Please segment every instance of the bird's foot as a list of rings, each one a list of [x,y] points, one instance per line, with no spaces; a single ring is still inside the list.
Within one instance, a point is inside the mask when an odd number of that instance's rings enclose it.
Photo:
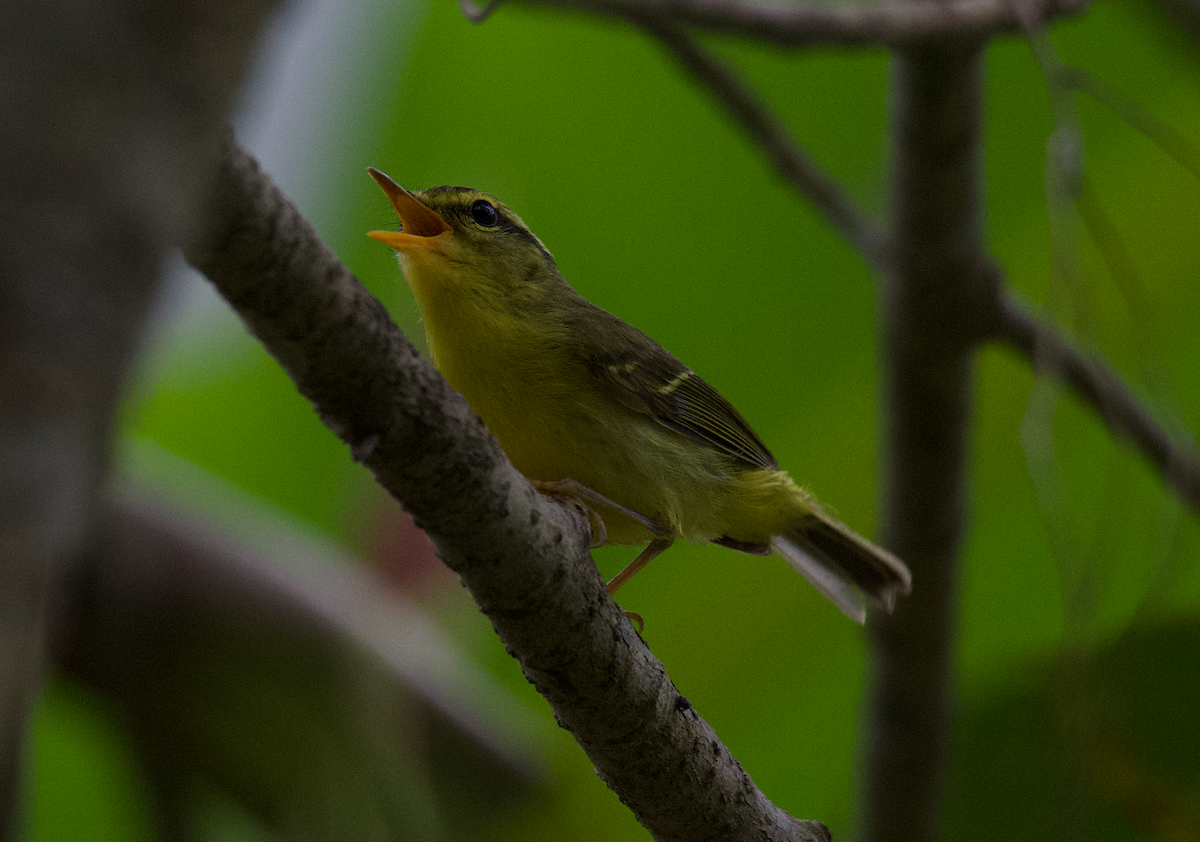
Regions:
[[[606,500],[573,480],[563,480],[551,482],[532,481],[534,488],[540,493],[550,496],[570,499],[582,508],[588,520],[591,534],[590,550],[604,545],[607,539],[607,530],[600,514],[589,504],[598,502],[592,497],[579,493],[581,490]]]

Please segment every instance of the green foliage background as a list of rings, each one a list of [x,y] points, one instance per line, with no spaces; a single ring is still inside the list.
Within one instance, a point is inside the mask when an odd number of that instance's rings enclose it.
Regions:
[[[405,8],[406,23],[356,59],[356,73],[306,104],[326,141],[300,206],[350,268],[385,301],[406,333],[421,342],[418,316],[390,253],[362,232],[395,224],[387,202],[364,172],[372,164],[413,189],[454,182],[491,191],[523,216],[582,294],[655,336],[736,404],[793,475],[866,535],[872,532],[880,467],[876,280],[804,201],[786,190],[736,126],[649,39],[621,23],[513,3],[475,27],[449,1]],[[982,353],[976,377],[969,535],[961,575],[959,700],[945,838],[984,838],[997,827],[1009,838],[1200,838],[1200,736],[1196,723],[1200,642],[1200,530],[1139,456],[1113,440],[1096,418],[1005,348]],[[1053,121],[1047,85],[1026,42],[1007,38],[988,50],[986,184],[989,241],[1012,285],[1113,361],[1154,411],[1181,433],[1200,419],[1200,226],[1200,184],[1154,144],[1090,98],[1076,97],[1086,174],[1133,268],[1115,273],[1070,205],[1048,203],[1045,168]],[[622,592],[621,604],[647,618],[646,639],[674,680],[770,798],[796,816],[822,819],[840,840],[852,832],[866,670],[864,635],[778,561],[689,546],[673,548]],[[135,474],[160,447],[277,504],[366,556],[398,514],[231,314],[204,306],[183,311],[194,324],[162,329],[128,405],[120,446]],[[876,50],[782,52],[730,39],[705,38],[749,78],[818,159],[874,214],[886,209],[888,55]],[[149,839],[145,789],[129,750],[104,709],[54,683],[37,718],[30,839]],[[456,583],[435,576],[425,598],[458,641],[544,720],[552,780],[470,828],[449,822],[456,839],[647,839],[530,687]],[[1050,40],[1065,62],[1085,69],[1200,143],[1200,51],[1149,3],[1106,0],[1081,17],[1055,26]],[[255,823],[220,814],[206,828],[213,839],[267,838]],[[620,547],[595,553],[606,576],[630,556]]]

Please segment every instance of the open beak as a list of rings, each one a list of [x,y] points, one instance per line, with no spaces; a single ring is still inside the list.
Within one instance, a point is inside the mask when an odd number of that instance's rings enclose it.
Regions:
[[[381,171],[369,167],[368,172],[382,188],[400,219],[402,227],[402,232],[380,231],[369,231],[367,235],[404,253],[415,248],[437,248],[431,239],[452,230],[439,214],[423,205],[416,197]]]

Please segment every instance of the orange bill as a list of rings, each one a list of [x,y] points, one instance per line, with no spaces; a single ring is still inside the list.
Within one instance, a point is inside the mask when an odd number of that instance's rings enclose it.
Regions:
[[[403,251],[416,246],[429,247],[429,239],[451,231],[450,227],[439,214],[423,205],[416,197],[381,171],[369,167],[368,172],[382,188],[400,219],[402,227],[402,232],[380,231],[368,231],[369,236],[394,248]]]

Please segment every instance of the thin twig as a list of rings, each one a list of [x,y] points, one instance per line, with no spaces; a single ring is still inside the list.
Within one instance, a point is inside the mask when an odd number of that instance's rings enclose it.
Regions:
[[[825,6],[761,6],[723,0],[523,0],[523,2],[573,8],[631,18],[653,17],[662,22],[740,35],[791,48],[822,45],[847,47],[884,46],[900,47],[922,42],[977,38],[1022,30],[1020,3],[1009,0],[930,0],[866,2],[847,2]],[[1093,0],[1042,0],[1035,13],[1043,20],[1079,13]],[[472,20],[482,20],[495,10],[501,0],[493,0],[482,10],[470,0],[459,0],[465,14]]]
[[[1154,116],[1143,106],[1082,69],[1059,64],[1053,74],[1051,81],[1091,97],[1108,108],[1121,119],[1148,138],[1194,177],[1200,179],[1200,148],[1188,138],[1172,126]]]
[[[1027,357],[1036,368],[1043,369],[1059,377],[1086,403],[1091,406],[1110,429],[1139,448],[1162,474],[1164,479],[1193,511],[1200,512],[1200,455],[1193,441],[1177,442],[1150,415],[1119,376],[1101,358],[1085,356],[1058,332],[1038,319],[1015,296],[1009,295],[1001,299],[995,336],[1009,343]]]
[[[1096,412],[1110,429],[1142,450],[1188,507],[1200,512],[1200,456],[1193,441],[1177,442],[1153,419],[1119,375],[1099,356],[1085,356],[1057,331],[1037,318],[1011,293],[998,296],[993,313],[993,326],[984,330],[1013,345],[1027,357],[1035,370],[1044,369],[1059,377]],[[1063,64],[1051,46],[1043,25],[1025,9],[1021,19],[1055,105],[1056,138],[1062,148],[1050,163],[1056,169],[1049,174],[1069,194],[1112,269],[1114,276],[1132,302],[1137,298],[1123,282],[1133,269],[1084,174],[1081,132],[1073,103],[1066,94],[1069,88],[1093,96],[1146,135],[1192,174],[1200,176],[1200,156],[1192,143],[1137,105],[1086,73]]]
[[[320,416],[428,532],[444,561],[461,577],[528,678],[554,708],[560,725],[571,731],[604,780],[658,840],[828,840],[827,830],[818,822],[800,822],[777,808],[761,793],[675,686],[607,593],[586,548],[590,538],[583,515],[537,493],[511,465],[463,399],[417,355],[376,299],[343,267],[246,154],[233,147],[220,180],[213,232],[189,254],[314,404]]]
[[[626,17],[661,42],[681,64],[728,112],[762,150],[784,181],[809,200],[823,213],[838,232],[876,269],[882,268],[884,259],[883,238],[877,225],[860,210],[838,182],[817,165],[783,122],[730,67],[703,48],[682,28],[655,15],[629,12]]]

